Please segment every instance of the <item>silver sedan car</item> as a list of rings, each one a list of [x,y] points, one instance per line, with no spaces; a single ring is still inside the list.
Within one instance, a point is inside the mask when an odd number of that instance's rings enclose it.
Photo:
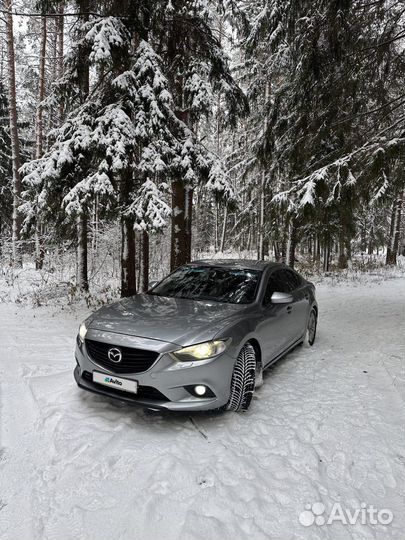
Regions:
[[[318,312],[314,285],[285,265],[263,261],[235,260],[201,260],[182,266],[156,284],[146,293],[123,299],[101,308],[81,324],[77,338],[75,378],[80,388],[131,403],[140,404],[149,409],[166,409],[178,411],[207,410],[213,409],[243,411],[248,409],[254,392],[263,382],[263,370],[301,343],[311,346],[315,341]]]

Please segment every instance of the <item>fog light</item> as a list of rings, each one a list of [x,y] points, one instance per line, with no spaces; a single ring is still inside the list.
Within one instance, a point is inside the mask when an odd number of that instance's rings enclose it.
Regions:
[[[198,384],[196,385],[190,385],[184,386],[184,389],[188,391],[191,395],[195,397],[204,399],[209,398],[214,398],[216,397],[214,393],[210,388],[210,387],[202,384]]]
[[[199,396],[201,396],[205,395],[207,389],[205,386],[201,385],[198,385],[194,387],[194,389],[195,393]]]

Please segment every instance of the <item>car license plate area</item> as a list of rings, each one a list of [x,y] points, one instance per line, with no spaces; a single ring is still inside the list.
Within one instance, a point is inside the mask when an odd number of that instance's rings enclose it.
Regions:
[[[139,382],[111,375],[104,373],[93,371],[93,382],[107,386],[114,389],[128,392],[137,394],[138,389],[138,383]]]

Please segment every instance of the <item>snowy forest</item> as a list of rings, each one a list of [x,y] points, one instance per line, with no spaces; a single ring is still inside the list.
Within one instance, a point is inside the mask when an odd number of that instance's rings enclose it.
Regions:
[[[71,287],[82,293],[108,284],[124,297],[147,289],[150,281],[191,260],[203,257],[243,257],[281,261],[309,272],[333,272],[357,265],[395,265],[401,249],[401,216],[404,189],[405,129],[405,2],[396,0],[2,0],[0,4],[0,263],[7,273],[26,267],[51,272],[62,265]]]
[[[405,522],[405,217],[405,0],[0,0],[0,540],[404,540]]]

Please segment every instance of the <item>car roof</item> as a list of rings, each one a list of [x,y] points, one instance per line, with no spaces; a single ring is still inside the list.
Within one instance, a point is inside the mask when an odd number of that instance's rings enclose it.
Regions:
[[[195,265],[199,265],[216,267],[231,268],[235,268],[253,270],[264,270],[268,268],[285,267],[285,264],[264,260],[235,259],[200,259],[188,264],[192,266]]]

